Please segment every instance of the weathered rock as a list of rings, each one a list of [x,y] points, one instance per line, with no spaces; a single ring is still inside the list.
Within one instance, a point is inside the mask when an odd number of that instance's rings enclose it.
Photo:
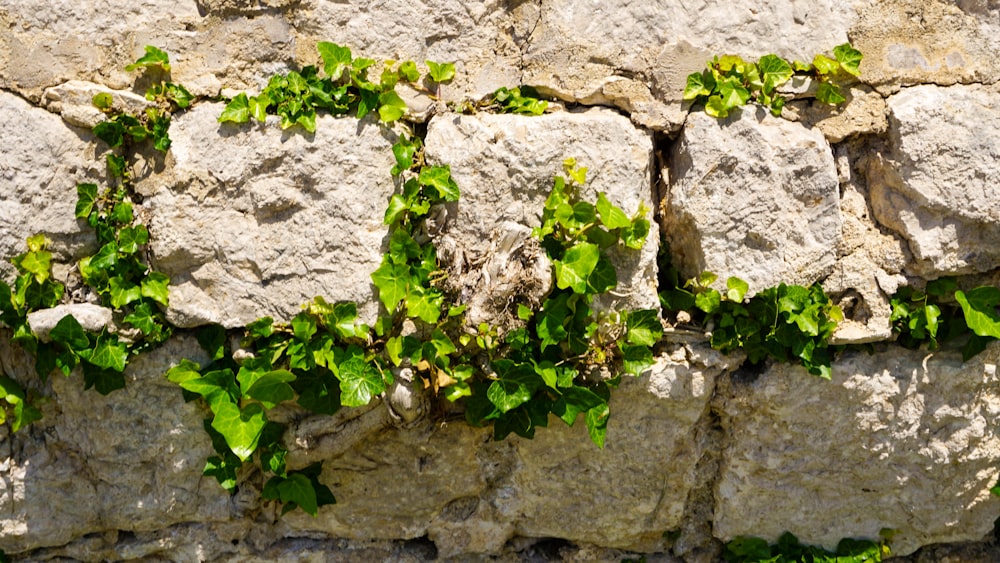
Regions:
[[[180,390],[162,375],[183,356],[204,361],[204,356],[192,338],[176,338],[155,351],[135,358],[126,369],[127,387],[106,397],[84,388],[79,373],[70,378],[54,377],[51,385],[59,408],[56,414],[43,420],[44,432],[34,426],[10,437],[16,445],[3,462],[0,488],[0,548],[10,554],[38,547],[61,545],[86,534],[108,530],[152,531],[176,522],[229,520],[229,497],[216,483],[201,478],[205,458],[213,453],[210,440],[202,428],[203,411],[193,403],[185,404]]]
[[[390,170],[394,162],[390,146],[396,135],[373,120],[319,117],[315,135],[300,129],[281,131],[273,119],[266,126],[219,124],[216,120],[224,107],[220,104],[204,104],[176,118],[171,129],[173,165],[167,173],[144,182],[145,204],[150,214],[154,267],[172,277],[169,319],[181,327],[217,322],[229,327],[242,326],[264,315],[288,321],[303,305],[319,295],[331,302],[343,300],[358,302],[362,320],[373,322],[378,309],[369,275],[379,266],[387,230],[383,223],[385,206],[394,188]]]
[[[72,125],[89,129],[106,119],[104,113],[93,104],[94,95],[102,93],[112,96],[112,110],[140,116],[147,108],[156,106],[144,97],[132,92],[115,90],[93,83],[75,80],[45,90],[42,102],[45,107],[54,113],[60,114],[66,122]]]
[[[563,160],[571,157],[588,170],[588,182],[580,191],[581,200],[594,202],[598,192],[605,192],[609,200],[631,215],[642,205],[653,209],[651,190],[652,142],[649,134],[636,129],[627,119],[610,110],[593,109],[577,113],[557,113],[534,117],[513,115],[437,116],[430,123],[425,144],[429,160],[448,164],[462,194],[456,208],[448,208],[446,233],[451,242],[444,242],[458,249],[455,269],[468,273],[490,260],[490,242],[510,238],[512,249],[517,238],[526,239],[530,232],[524,228],[519,235],[499,230],[507,221],[533,227],[539,225],[544,203],[551,189],[554,176],[563,174]],[[612,257],[618,270],[619,288],[602,302],[603,307],[614,309],[659,307],[656,292],[656,257],[658,238],[653,227],[642,251],[622,249]],[[492,292],[480,283],[474,283],[469,291]],[[529,273],[537,268],[527,267]]]
[[[808,285],[832,272],[842,223],[838,203],[839,187],[833,153],[821,133],[771,116],[761,109],[749,108],[722,121],[700,112],[691,114],[671,154],[669,188],[664,198],[662,224],[675,263],[686,277],[694,277],[707,270],[719,276],[718,285],[724,288],[727,277],[736,276],[748,282],[752,293],[781,283]]]
[[[103,164],[94,158],[93,137],[87,132],[67,126],[58,116],[31,105],[12,94],[0,91],[0,137],[5,145],[0,155],[0,178],[4,185],[0,193],[0,279],[9,279],[15,270],[6,260],[27,251],[24,239],[38,233],[45,233],[53,244],[49,247],[57,261],[69,262],[78,257],[84,248],[94,243],[93,231],[74,218],[77,182],[96,182],[103,172]]]
[[[848,352],[833,365],[833,381],[811,377],[800,368],[782,364],[771,367],[750,385],[733,385],[725,395],[722,424],[728,435],[714,516],[716,536],[725,541],[742,534],[759,536],[773,541],[786,530],[798,536],[803,543],[834,547],[842,537],[877,538],[881,528],[895,529],[891,550],[902,556],[925,544],[981,540],[993,527],[1000,501],[989,492],[1000,474],[1000,387],[996,369],[1000,356],[1000,345],[995,343],[965,364],[957,351],[932,353],[891,348],[876,353]]]
[[[847,40],[847,32],[854,19],[854,11],[835,1],[807,2],[795,1],[767,7],[750,1],[703,3],[696,8],[680,4],[667,5],[649,0],[638,1],[613,0],[582,10],[572,0],[519,4],[514,12],[518,19],[515,40],[524,52],[524,81],[566,100],[612,104],[632,112],[637,123],[657,130],[675,130],[683,123],[686,112],[680,101],[688,73],[700,71],[714,55],[733,53],[752,59],[772,52],[788,58],[809,59],[816,53],[826,52]]]
[[[66,316],[71,315],[86,331],[99,332],[112,323],[113,310],[107,308],[87,303],[63,304],[52,308],[32,312],[27,315],[29,326],[42,342],[49,342],[49,334],[56,324]]]
[[[818,128],[830,143],[838,143],[853,135],[883,133],[888,129],[886,103],[883,97],[869,87],[862,85],[841,88],[847,100],[838,106],[833,106],[812,100],[791,102],[785,106],[782,116],[792,120],[800,121],[807,126]]]
[[[1000,6],[990,0],[903,0],[891,2],[857,3],[857,17],[850,33],[853,45],[866,56],[861,68],[863,80],[885,93],[891,93],[906,85],[926,83],[947,84],[976,82],[993,83],[1000,77],[1000,63],[995,55],[1000,49]]]
[[[502,86],[513,87],[522,83],[519,65],[520,54],[504,31],[510,26],[507,3],[500,0],[432,0],[416,3],[399,0],[350,0],[342,2],[311,0],[304,3],[289,15],[297,33],[297,59],[308,61],[316,59],[315,42],[330,41],[351,47],[353,55],[383,60],[414,60],[423,71],[425,61],[454,62],[456,66],[455,80],[435,88],[443,99],[480,98]]]
[[[995,164],[1000,157],[1000,110],[997,106],[1000,88],[919,86],[905,89],[889,99],[891,147],[882,159],[874,159],[869,176],[871,203],[876,219],[905,237],[914,256],[913,273],[933,278],[942,275],[987,272],[1000,264],[1000,171]]]

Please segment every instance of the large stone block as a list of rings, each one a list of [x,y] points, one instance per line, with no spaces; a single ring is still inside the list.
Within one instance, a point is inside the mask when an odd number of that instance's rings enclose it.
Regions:
[[[651,173],[653,146],[650,134],[637,129],[624,117],[610,110],[592,109],[584,112],[563,112],[537,116],[497,115],[483,114],[475,116],[453,115],[434,117],[429,126],[426,141],[426,154],[431,161],[449,164],[462,195],[452,216],[447,219],[448,246],[457,247],[469,269],[488,261],[495,249],[490,248],[491,242],[506,238],[524,242],[531,234],[525,227],[539,226],[545,200],[552,188],[554,175],[563,175],[563,161],[571,156],[588,169],[587,182],[580,194],[584,201],[596,202],[597,192],[605,192],[609,200],[631,215],[643,204],[651,210],[646,216],[653,223]],[[659,307],[656,292],[656,258],[658,238],[654,224],[642,251],[623,249],[612,258],[618,270],[619,287],[602,305],[615,309]],[[474,292],[490,293],[480,284],[475,286]],[[551,276],[543,269],[538,275]]]
[[[396,134],[370,119],[319,117],[315,135],[298,128],[281,132],[274,118],[265,125],[219,124],[216,120],[224,107],[220,104],[203,104],[176,118],[171,129],[173,165],[165,173],[140,182],[150,219],[153,266],[172,277],[169,317],[176,325],[189,327],[212,322],[231,327],[242,326],[264,315],[287,321],[299,311],[301,305],[320,295],[331,302],[343,300],[358,302],[360,316],[372,323],[378,311],[369,275],[380,265],[387,229],[383,223],[384,209],[395,186],[390,171],[395,161],[390,148]]]
[[[103,164],[94,158],[93,138],[89,132],[69,126],[56,115],[32,106],[17,96],[0,91],[0,136],[3,140],[3,149],[0,153],[0,177],[5,185],[0,192],[0,279],[9,280],[15,269],[6,261],[11,257],[26,251],[25,238],[43,232],[54,242],[50,248],[58,260],[67,261],[80,257],[81,251],[95,241],[93,231],[75,219],[76,186],[78,182],[96,182],[103,172]]]
[[[739,535],[754,535],[773,540],[788,530],[805,542],[833,548],[842,537],[877,538],[882,527],[896,530],[891,546],[894,554],[905,555],[927,544],[981,540],[993,529],[1000,501],[989,492],[1000,474],[1000,379],[997,374],[1000,345],[994,344],[965,364],[957,351],[933,352],[888,348],[874,354],[849,352],[833,364],[833,381],[814,378],[798,367],[777,363],[751,384],[732,386],[724,395],[722,423],[728,435],[719,482],[714,519],[716,536],[725,541]]]
[[[201,477],[205,459],[214,451],[201,425],[205,414],[195,403],[185,404],[180,388],[164,379],[164,373],[184,356],[204,361],[204,354],[192,337],[169,340],[163,347],[134,359],[126,369],[126,388],[105,396],[83,388],[82,377],[77,371],[70,379],[54,374],[51,383],[56,408],[45,408],[46,419],[5,439],[10,443],[0,462],[0,548],[10,554],[44,546],[58,546],[87,534],[116,530],[141,531],[156,530],[177,522],[229,520],[229,498],[217,484]]]
[[[890,147],[882,159],[873,159],[869,180],[875,218],[903,236],[907,241],[916,261],[911,267],[914,273],[932,278],[943,275],[987,272],[1000,266],[1000,164],[1000,89],[993,87],[961,86],[942,87],[927,85],[905,89],[889,99],[890,121]]]
[[[670,183],[663,202],[663,227],[674,259],[684,275],[691,278],[707,270],[719,275],[720,288],[731,275],[748,281],[752,293],[782,283],[808,285],[828,275],[834,266],[841,225],[838,178],[832,151],[821,133],[769,115],[761,109],[748,108],[722,121],[701,112],[692,113],[672,150],[669,168]]]
[[[616,0],[588,3],[585,9],[574,0],[560,0],[522,4],[515,10],[521,32],[515,39],[524,51],[524,83],[535,85],[564,99],[615,105],[631,112],[633,120],[650,128],[675,130],[683,124],[686,113],[681,101],[687,74],[701,70],[713,56],[730,53],[752,58],[773,53],[792,59],[810,60],[815,53],[827,52],[847,40],[847,33],[855,18],[855,11],[834,0],[785,2],[765,5],[747,0],[732,2],[709,1],[698,4]]]

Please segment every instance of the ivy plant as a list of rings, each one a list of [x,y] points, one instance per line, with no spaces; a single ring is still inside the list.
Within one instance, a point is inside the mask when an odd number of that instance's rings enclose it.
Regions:
[[[767,541],[757,537],[739,536],[726,544],[723,558],[729,563],[878,563],[891,554],[888,544],[884,539],[880,542],[846,538],[841,540],[834,551],[829,551],[820,547],[803,545],[793,534],[786,532],[779,537],[777,544],[769,545]]]
[[[773,54],[766,55],[756,62],[747,61],[736,55],[717,56],[707,64],[707,69],[699,73],[693,73],[688,76],[682,99],[704,105],[705,112],[714,117],[725,118],[732,110],[753,102],[770,109],[771,113],[776,116],[780,115],[788,98],[780,93],[778,89],[794,76],[809,77],[817,82],[816,99],[826,104],[837,105],[847,100],[841,92],[839,82],[844,82],[846,77],[859,77],[863,55],[847,42],[833,49],[833,58],[818,53],[810,64],[798,60],[790,62]]]
[[[490,109],[496,109],[502,113],[511,113],[527,115],[542,115],[548,107],[548,102],[541,97],[537,90],[530,86],[521,86],[509,89],[505,87],[497,89],[483,107]]]

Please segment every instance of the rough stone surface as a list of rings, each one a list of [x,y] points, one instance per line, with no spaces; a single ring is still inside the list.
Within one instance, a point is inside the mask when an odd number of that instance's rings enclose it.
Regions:
[[[315,136],[300,129],[281,131],[275,122],[269,120],[266,126],[219,124],[216,120],[222,109],[222,104],[205,104],[177,118],[171,129],[173,165],[167,173],[146,183],[146,206],[150,214],[154,267],[172,277],[169,317],[178,326],[195,326],[215,322],[229,327],[242,326],[266,314],[287,321],[317,295],[331,302],[345,300],[359,302],[359,314],[370,323],[378,311],[369,275],[379,266],[387,230],[383,224],[384,208],[394,188],[390,170],[394,162],[390,148],[396,134],[371,120],[319,118]]]
[[[46,408],[46,417],[32,428],[9,436],[0,463],[0,548],[9,554],[44,546],[57,546],[84,535],[108,530],[149,531],[183,521],[223,521],[230,518],[229,499],[213,481],[200,478],[205,459],[213,450],[201,424],[205,414],[195,403],[185,404],[180,390],[162,375],[183,357],[204,360],[193,338],[176,338],[160,348],[133,360],[126,369],[126,388],[104,397],[83,389],[82,378],[77,372],[71,378],[53,377],[51,384],[56,408]]]
[[[663,202],[663,228],[676,264],[686,277],[694,277],[707,270],[718,275],[721,288],[732,275],[748,281],[752,293],[781,282],[808,285],[832,272],[842,222],[838,202],[838,179],[832,151],[820,132],[749,109],[721,121],[699,112],[690,115],[678,141],[673,146],[670,162],[670,184]]]
[[[59,117],[29,104],[16,96],[0,91],[0,136],[3,140],[3,149],[0,153],[0,177],[5,185],[0,192],[0,254],[4,259],[0,265],[0,278],[9,279],[15,271],[6,259],[27,251],[25,238],[43,232],[53,243],[49,248],[60,261],[70,261],[95,240],[93,232],[74,218],[77,182],[97,181],[101,165],[94,156],[93,138],[88,132],[67,126]]]
[[[856,14],[840,2],[828,1],[813,2],[796,0],[766,7],[750,1],[666,5],[652,0],[635,1],[617,0],[589,4],[585,11],[573,0],[559,0],[550,2],[522,3],[514,10],[519,22],[514,37],[524,52],[524,83],[536,85],[566,100],[612,104],[630,111],[635,122],[659,130],[675,130],[682,124],[686,113],[680,102],[687,74],[700,70],[715,54],[734,53],[751,59],[773,52],[788,58],[809,59],[816,53],[826,52],[845,41]]]
[[[47,109],[62,116],[65,121],[71,125],[89,129],[106,119],[105,114],[93,104],[93,97],[101,92],[112,96],[112,110],[140,116],[146,109],[155,105],[144,97],[129,91],[113,90],[98,84],[82,81],[74,80],[46,89],[42,103]]]
[[[996,268],[1000,257],[1000,171],[995,164],[1000,156],[1000,89],[969,86],[921,86],[906,89],[890,98],[890,147],[882,160],[876,160],[870,176],[872,204],[876,219],[906,238],[916,261],[910,266],[916,274],[932,277],[943,275],[985,272]]]
[[[643,204],[650,209],[654,208],[651,184],[653,147],[650,135],[637,129],[625,118],[609,110],[592,109],[582,112],[550,114],[536,117],[511,115],[443,116],[434,118],[429,125],[426,143],[427,157],[432,161],[450,164],[453,176],[463,194],[455,209],[448,208],[447,233],[456,249],[457,270],[473,270],[488,261],[489,242],[513,235],[503,229],[506,221],[530,227],[539,226],[545,199],[551,190],[554,176],[563,174],[563,160],[571,157],[588,169],[587,182],[579,194],[583,200],[594,202],[598,192],[605,192],[610,201],[631,215]],[[619,287],[606,306],[618,308],[645,308],[658,306],[655,284],[658,241],[655,225],[641,251],[621,250],[614,258],[618,271]],[[525,229],[519,237],[525,240],[530,233]],[[469,291],[483,291],[482,287],[472,286]],[[646,218],[653,219],[651,210]]]
[[[893,552],[903,556],[927,544],[981,540],[992,530],[1000,500],[988,493],[1000,473],[1000,437],[997,363],[1000,359],[1000,346],[994,343],[982,354],[963,364],[957,351],[932,353],[892,349],[870,354],[850,351],[834,363],[832,382],[808,376],[801,368],[775,364],[751,384],[734,385],[724,392],[723,425],[728,434],[715,509],[715,534],[724,541],[745,533],[773,540],[788,530],[805,543],[834,547],[842,537],[877,538],[882,527],[898,530],[892,542]]]

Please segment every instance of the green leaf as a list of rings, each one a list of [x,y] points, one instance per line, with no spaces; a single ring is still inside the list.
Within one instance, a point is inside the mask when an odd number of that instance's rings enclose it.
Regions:
[[[49,334],[50,339],[55,342],[62,344],[74,351],[79,351],[89,348],[90,342],[86,333],[78,321],[71,315],[65,315],[53,328]]]
[[[222,122],[245,123],[249,121],[250,113],[249,101],[245,93],[240,93],[229,102],[218,119],[218,122]]]
[[[835,73],[840,67],[840,62],[820,54],[817,54],[813,60],[813,65],[818,73],[821,75],[827,75]]]
[[[721,95],[711,95],[705,103],[705,110],[708,115],[718,118],[727,118],[730,108],[722,99]]]
[[[169,306],[168,297],[170,278],[164,274],[155,271],[148,274],[141,282],[141,293],[143,297],[147,297],[166,307]]]
[[[170,381],[179,385],[187,381],[200,378],[200,365],[184,357],[179,364],[171,368],[166,372],[165,377]]]
[[[97,199],[98,187],[96,184],[88,183],[77,184],[77,190],[78,200],[75,209],[75,217],[79,219],[87,219],[93,211]]]
[[[553,261],[557,284],[560,289],[571,289],[576,293],[582,294],[587,292],[588,285],[587,280],[597,264],[600,254],[598,246],[590,243],[578,243],[566,251],[563,260],[557,260]]]
[[[116,203],[110,216],[111,220],[123,225],[131,223],[134,217],[133,212],[133,207],[131,203],[125,201]]]
[[[349,358],[338,366],[338,377],[341,382],[341,402],[344,406],[355,407],[367,405],[373,397],[385,391],[385,382],[380,372],[371,364],[364,359],[363,351],[353,345],[348,351]]]
[[[345,69],[351,68],[352,62],[352,57],[351,50],[347,47],[330,42],[318,42],[317,49],[324,63],[324,71],[326,75],[335,80],[338,80]]]
[[[626,338],[628,343],[634,345],[653,346],[659,342],[663,336],[663,327],[660,321],[658,311],[654,309],[630,310],[626,316],[627,335]]]
[[[399,120],[405,114],[408,109],[405,102],[395,92],[390,90],[379,95],[378,104],[379,104],[378,111],[380,119],[384,122],[388,123]]]
[[[301,312],[292,319],[291,324],[295,338],[304,342],[308,342],[316,332],[317,328],[316,320],[313,316],[306,312]]]
[[[124,343],[119,342],[117,335],[109,334],[106,329],[98,335],[92,349],[79,350],[80,357],[95,366],[120,372],[124,370],[128,354],[128,350]]]
[[[715,86],[715,82],[710,72],[694,73],[687,76],[686,86],[683,95],[683,100],[694,100],[701,96],[710,96]]]
[[[203,475],[214,477],[221,486],[231,493],[235,491],[237,483],[238,470],[242,466],[242,462],[235,456],[230,453],[224,458],[217,456],[211,456],[206,460],[206,464],[203,470]]]
[[[587,411],[585,420],[590,438],[594,444],[603,449],[605,442],[607,430],[607,425],[609,417],[609,409],[607,404],[602,404]]]
[[[112,107],[113,103],[113,98],[111,94],[106,92],[101,92],[96,94],[92,98],[92,104],[97,108],[102,110],[108,110]]]
[[[284,512],[298,507],[314,517],[318,514],[318,505],[316,492],[309,478],[300,473],[290,473],[287,478],[275,477],[269,481],[268,485],[274,482],[273,486],[276,490],[277,499],[286,504]],[[265,490],[269,489],[265,485]]]
[[[841,68],[846,72],[855,76],[860,76],[860,64],[863,58],[862,53],[852,47],[850,43],[845,43],[834,48],[833,52],[836,59],[840,64]]]
[[[374,284],[379,291],[379,297],[383,304],[390,313],[395,310],[399,302],[406,298],[411,280],[411,275],[409,266],[405,264],[398,264],[391,262],[388,256],[384,256],[382,265],[370,275]]]
[[[632,223],[631,227],[627,228],[622,231],[622,237],[623,241],[627,247],[636,250],[641,249],[644,245],[649,234],[650,228],[650,222],[644,218],[636,218]]]
[[[189,107],[194,98],[194,97],[183,85],[171,83],[165,83],[167,98],[177,105],[178,108],[185,109]]]
[[[426,63],[429,69],[429,73],[431,78],[434,82],[441,83],[449,81],[453,79],[455,75],[455,67],[454,63],[438,63],[433,61],[427,60]]]
[[[253,339],[258,339],[265,338],[273,334],[273,319],[270,317],[262,317],[247,325],[246,332],[249,337]]]
[[[731,277],[727,279],[727,286],[728,290],[726,296],[729,301],[736,303],[742,303],[745,296],[749,289],[748,283],[736,277]]]
[[[270,409],[282,402],[291,400],[295,394],[289,383],[295,380],[296,376],[286,370],[275,370],[264,374],[256,379],[249,388],[244,391],[244,396],[260,401],[266,409]]]
[[[111,299],[111,304],[115,309],[119,309],[132,302],[138,300],[142,297],[140,287],[133,284],[118,276],[109,279],[109,288]]]
[[[51,271],[51,253],[43,250],[28,252],[13,260],[12,261],[22,273],[28,273],[32,274],[37,283],[42,284],[49,278]]]
[[[600,214],[601,221],[606,228],[611,230],[622,228],[628,228],[632,226],[632,222],[623,210],[611,203],[607,198],[604,192],[599,192],[596,207],[597,212]]]
[[[427,289],[419,286],[415,286],[410,289],[405,298],[408,316],[412,318],[418,318],[430,324],[436,323],[440,317],[443,304],[443,295],[436,289]]]
[[[602,255],[600,255],[598,261],[587,280],[587,293],[599,294],[604,293],[613,289],[617,286],[618,281],[615,269],[609,259]]]
[[[116,121],[105,121],[95,125],[92,129],[94,135],[109,145],[109,147],[114,148],[121,146],[123,144],[125,135],[125,127]]]
[[[119,251],[125,254],[134,254],[144,245],[148,243],[149,239],[149,234],[146,226],[141,224],[133,227],[124,227],[119,233]]]
[[[400,76],[408,82],[415,82],[419,80],[420,74],[414,61],[406,61],[400,64],[398,71]]]
[[[139,58],[132,64],[126,66],[125,70],[130,72],[142,67],[150,67],[159,66],[164,72],[170,72],[169,58],[167,53],[154,46],[147,45],[145,48],[145,54]]]
[[[534,368],[529,365],[519,365],[511,369],[499,379],[492,382],[487,391],[487,397],[501,412],[505,413],[529,401],[534,393],[542,382],[539,376],[534,372]],[[506,360],[495,361],[495,366],[501,362]]]
[[[219,402],[212,424],[212,428],[219,432],[225,439],[227,444],[232,451],[242,462],[250,458],[256,448],[262,432],[267,421],[262,408],[259,404],[251,403],[241,410],[236,404],[229,402]]]
[[[460,195],[458,185],[451,176],[450,165],[442,166],[426,166],[421,168],[418,179],[418,182],[422,185],[434,187],[437,191],[440,198],[446,201],[458,201]]]
[[[573,386],[563,390],[560,399],[556,401],[552,408],[552,412],[558,416],[563,422],[569,426],[573,425],[578,415],[601,405],[606,405],[606,401],[592,391],[584,387],[577,386]]]
[[[1000,288],[988,286],[981,286],[967,292],[955,291],[955,298],[962,308],[967,326],[978,336],[1000,338],[1000,315],[997,311],[997,307],[1000,303]]]
[[[785,83],[793,74],[792,68],[787,61],[775,55],[771,54],[761,58],[758,63],[763,84],[763,93],[770,94],[777,87]]]
[[[124,317],[124,321],[139,329],[144,335],[149,336],[158,332],[161,327],[158,322],[153,316],[154,312],[149,302],[142,302],[134,307],[133,311]]]
[[[847,99],[842,95],[838,86],[828,82],[820,82],[816,94],[816,99],[821,102],[832,105],[836,105],[843,102]]]
[[[727,111],[745,105],[750,97],[750,93],[742,84],[738,79],[732,78],[721,81],[718,85],[722,103]]]
[[[85,389],[93,388],[102,395],[107,395],[114,391],[125,387],[125,382],[124,375],[120,372],[114,369],[104,368],[85,362],[81,365],[82,369]]]
[[[719,292],[713,289],[709,288],[695,295],[695,305],[700,309],[706,313],[711,314],[717,311],[721,304],[721,296]]]
[[[630,346],[619,343],[619,349],[622,356],[623,368],[624,372],[632,375],[639,376],[654,364],[654,359],[651,351],[648,346],[642,345]]]

